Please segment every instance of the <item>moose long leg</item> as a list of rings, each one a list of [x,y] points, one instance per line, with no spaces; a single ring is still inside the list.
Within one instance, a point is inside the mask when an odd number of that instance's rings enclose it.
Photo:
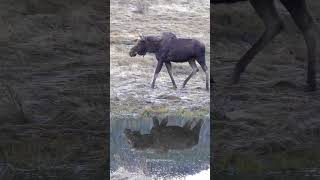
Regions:
[[[195,141],[197,144],[199,140],[199,136],[200,132],[203,122],[203,121],[201,118],[197,123],[192,129],[192,130],[194,134]]]
[[[317,57],[316,52],[317,47],[316,34],[316,28],[312,18],[308,12],[305,0],[281,0],[282,3],[287,9],[290,13],[294,20],[297,25],[302,32],[307,46],[308,52],[308,72],[307,76],[308,90],[312,91],[316,90],[316,73],[315,69]]]
[[[204,63],[200,64],[202,68],[205,73],[206,77],[206,90],[209,90],[209,75],[207,69],[208,71],[208,66],[207,68],[206,64],[202,64]]]
[[[251,49],[247,51],[245,55],[240,59],[235,68],[233,74],[233,80],[232,78],[233,83],[237,83],[239,81],[240,75],[245,69],[247,65],[251,62],[255,55],[265,47],[281,30],[283,26],[282,22],[276,10],[273,0],[250,0],[250,2],[253,7],[259,16],[263,21],[266,29],[265,30],[263,34],[257,42],[253,45]]]
[[[178,88],[177,87],[172,74],[172,67],[170,62],[165,62],[166,67],[168,71],[170,77],[173,84],[174,89]]]
[[[195,60],[191,60],[189,61],[188,61],[193,70],[192,69],[192,73],[188,76],[184,82],[182,87],[184,88],[185,86],[192,76],[196,74],[199,70],[196,65]]]
[[[159,73],[161,71],[163,64],[163,62],[162,61],[158,61],[158,63],[155,71],[154,76],[152,83],[151,88],[154,88],[155,87],[155,83]]]
[[[195,120],[190,120],[186,122],[183,127],[185,130],[190,130],[191,128],[191,126],[194,121]]]

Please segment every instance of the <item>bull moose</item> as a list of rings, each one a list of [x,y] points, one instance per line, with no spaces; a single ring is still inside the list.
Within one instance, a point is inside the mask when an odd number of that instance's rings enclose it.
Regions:
[[[156,68],[151,86],[151,88],[155,88],[155,83],[159,73],[161,71],[163,64],[165,64],[174,87],[176,89],[177,87],[172,74],[172,69],[171,62],[179,63],[184,62],[188,62],[192,68],[192,72],[185,80],[182,87],[184,88],[191,77],[195,75],[199,70],[195,62],[196,61],[199,63],[206,75],[206,90],[209,90],[209,79],[208,68],[205,61],[205,45],[199,41],[194,39],[189,39],[177,38],[176,35],[170,32],[162,33],[162,36],[146,36],[140,35],[140,39],[138,39],[134,47],[132,47],[129,54],[132,58],[138,54],[143,56],[147,53],[154,53],[158,62]]]
[[[278,34],[283,30],[283,22],[278,14],[273,0],[249,0],[250,3],[255,10],[258,15],[262,20],[266,28],[264,32],[258,41],[241,57],[239,61],[236,65],[234,69],[232,81],[234,83],[238,83],[241,74],[256,55]],[[309,14],[305,0],[279,0],[289,12],[298,27],[303,33],[307,48],[308,55],[307,90],[312,91],[316,90],[316,74],[315,67],[317,59],[317,40],[316,35],[317,33],[316,26],[313,19]],[[211,0],[211,3],[215,4],[222,3],[232,3],[246,0]]]
[[[191,127],[195,119],[186,122],[183,127],[177,126],[167,126],[168,118],[163,119],[160,123],[158,119],[155,116],[153,119],[153,126],[151,130],[150,129],[150,134],[141,134],[140,131],[134,131],[130,129],[125,129],[124,132],[129,144],[131,145],[133,149],[142,150],[150,149],[155,151],[164,153],[171,149],[174,150],[179,150],[191,148],[197,144],[198,144],[200,131],[204,120],[199,120],[193,128]]]

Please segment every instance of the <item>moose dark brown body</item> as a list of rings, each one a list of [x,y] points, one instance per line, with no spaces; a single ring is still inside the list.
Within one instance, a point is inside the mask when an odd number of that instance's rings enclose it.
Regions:
[[[283,28],[283,22],[278,14],[273,0],[248,0],[264,23],[266,29],[258,41],[241,57],[234,70],[233,75],[233,83],[237,83],[239,80],[241,74],[252,60],[256,54],[260,52],[275,36],[280,33]],[[308,54],[308,67],[307,78],[308,90],[312,91],[316,90],[316,74],[315,67],[317,59],[317,46],[316,27],[314,22],[308,11],[307,6],[305,0],[279,0],[289,12],[296,24],[303,34],[306,43]],[[210,2],[215,4],[222,3],[231,3],[244,0],[214,0]]]
[[[198,144],[200,131],[201,127],[204,121],[200,119],[192,129],[191,126],[194,121],[189,121],[185,123],[183,127],[177,126],[167,126],[168,119],[162,120],[160,124],[158,118],[154,118],[153,121],[154,125],[150,131],[150,134],[141,134],[140,131],[133,131],[126,128],[124,132],[128,140],[128,143],[135,149],[141,150],[150,149],[154,150],[158,152],[166,152],[171,149],[174,150],[179,150],[191,148],[197,144]]]
[[[157,77],[162,68],[163,64],[165,64],[174,87],[177,88],[176,84],[172,75],[172,71],[171,62],[179,63],[182,62],[189,62],[192,68],[192,72],[186,79],[183,84],[183,88],[185,86],[192,76],[196,74],[199,70],[195,62],[196,61],[199,63],[206,75],[206,89],[209,90],[209,78],[208,69],[206,65],[205,58],[205,48],[204,44],[197,40],[193,39],[188,39],[178,38],[172,33],[163,33],[161,37],[153,36],[143,36],[139,39],[134,47],[130,50],[129,54],[132,58],[137,55],[143,55],[143,56],[147,53],[154,53],[158,62],[154,75],[153,81],[151,87],[154,88]]]

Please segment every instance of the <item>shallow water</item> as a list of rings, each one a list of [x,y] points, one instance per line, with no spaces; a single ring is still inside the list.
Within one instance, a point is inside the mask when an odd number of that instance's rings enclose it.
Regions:
[[[192,148],[179,151],[175,150],[169,150],[169,152],[160,154],[153,152],[149,150],[143,151],[132,150],[127,142],[127,140],[123,132],[126,127],[133,130],[140,130],[142,134],[149,133],[149,130],[153,127],[152,118],[125,118],[117,119],[113,118],[111,122],[110,137],[110,141],[111,145],[110,154],[111,175],[112,179],[150,179],[158,178],[173,179],[191,177],[190,175],[194,175],[202,172],[200,175],[204,174],[209,168],[210,150],[210,133],[209,118],[205,120],[200,132],[199,143]],[[169,117],[168,125],[177,125],[181,126],[188,120],[175,117]]]

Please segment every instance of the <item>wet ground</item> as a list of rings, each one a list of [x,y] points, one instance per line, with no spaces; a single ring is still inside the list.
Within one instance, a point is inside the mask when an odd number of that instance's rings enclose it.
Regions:
[[[197,116],[208,116],[209,112],[210,97],[210,93],[205,90],[205,73],[201,70],[190,80],[185,88],[181,89],[182,83],[188,76],[192,70],[188,63],[173,63],[173,75],[179,89],[174,90],[165,66],[161,71],[157,80],[155,89],[150,89],[155,67],[157,62],[154,55],[138,56],[133,58],[129,56],[129,50],[134,45],[133,40],[138,38],[140,33],[147,35],[161,35],[161,33],[170,31],[174,33],[179,37],[188,38],[195,38],[206,44],[206,61],[209,67],[210,58],[209,2],[205,1],[194,2],[180,1],[174,2],[164,0],[148,4],[148,1],[129,1],[129,3],[124,4],[120,2],[111,2],[111,45],[110,49],[111,57],[111,82],[111,115],[137,114],[172,113],[188,111],[197,114]],[[139,7],[138,2],[144,2],[148,8],[142,13],[136,13],[135,10]]]

